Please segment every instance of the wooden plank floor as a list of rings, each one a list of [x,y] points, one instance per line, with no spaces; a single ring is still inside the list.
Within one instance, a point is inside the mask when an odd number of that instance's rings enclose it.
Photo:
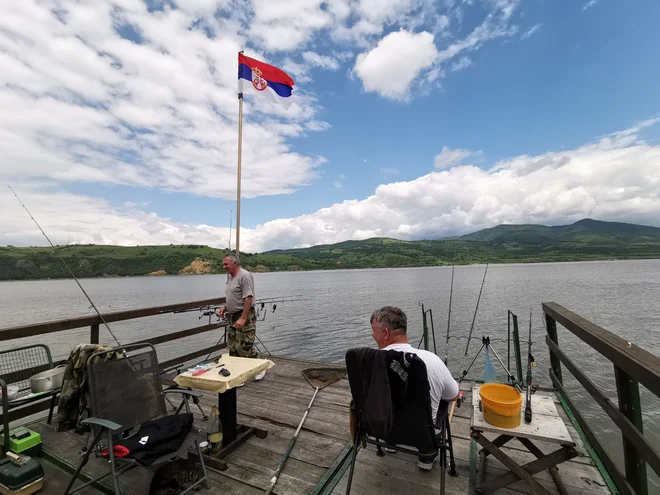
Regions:
[[[224,471],[209,470],[212,488],[210,493],[247,494],[263,493],[276,469],[314,392],[301,374],[302,369],[321,366],[320,364],[281,358],[270,358],[276,363],[261,381],[247,383],[237,391],[239,423],[266,428],[269,434],[263,439],[253,437],[227,457],[228,469]],[[341,454],[349,441],[349,409],[350,395],[348,380],[344,379],[320,391],[274,490],[276,494],[309,494]],[[416,457],[400,453],[377,458],[374,448],[359,451],[351,492],[360,495],[404,493],[412,489],[419,495],[439,492],[440,472],[437,465],[428,473],[417,468]],[[446,477],[447,494],[453,495],[469,493],[470,449],[470,383],[463,386],[467,396],[462,408],[457,408],[452,423],[452,432],[458,477]],[[586,453],[578,436],[560,407],[558,408],[573,438],[577,440],[580,457],[559,466],[559,471],[570,494],[591,495],[609,493],[601,476]],[[41,421],[31,426],[43,435],[45,450],[71,465],[78,462],[83,438],[73,433],[57,433],[53,426]],[[152,473],[137,467],[119,478],[123,494],[147,495]],[[534,460],[516,440],[503,450],[519,463]],[[92,458],[84,471],[92,476],[107,472],[107,462]],[[525,484],[520,482],[496,493],[508,494],[531,493]],[[488,477],[504,473],[504,466],[494,459],[489,459]],[[552,493],[559,493],[547,471],[536,476]],[[212,394],[204,394],[202,406],[207,413],[218,398]],[[332,493],[345,493],[348,471],[336,484]],[[197,426],[206,431],[206,425],[197,408],[193,407]],[[542,451],[551,451],[554,446],[537,442]],[[62,492],[44,490],[48,495]]]

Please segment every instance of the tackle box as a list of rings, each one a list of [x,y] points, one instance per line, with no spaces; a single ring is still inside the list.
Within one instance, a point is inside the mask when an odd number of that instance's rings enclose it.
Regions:
[[[10,431],[9,450],[17,454],[32,457],[41,455],[42,451],[42,439],[40,434],[25,427],[20,427]],[[0,435],[0,445],[4,445],[4,435]]]
[[[9,452],[5,459],[0,460],[0,495],[29,495],[43,488],[44,470],[40,463],[34,458],[27,456],[19,455]]]

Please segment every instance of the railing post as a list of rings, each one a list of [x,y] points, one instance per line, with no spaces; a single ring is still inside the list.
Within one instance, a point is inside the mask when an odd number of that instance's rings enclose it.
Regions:
[[[643,433],[643,423],[639,390],[639,384],[627,373],[615,364],[614,368],[619,406],[619,410],[626,416],[641,433]],[[623,435],[623,444],[626,478],[634,489],[637,495],[648,495],[648,490],[646,466],[646,462],[644,458],[640,456],[634,444]]]
[[[516,359],[516,366],[518,378],[518,383],[523,383],[523,373],[520,343],[520,339],[519,332],[517,316],[513,313],[511,313],[513,320],[513,331],[514,351]]]
[[[90,338],[90,343],[93,344],[99,344],[99,324],[93,324],[91,325]]]
[[[545,314],[546,325],[547,331],[549,338],[553,341],[555,345],[559,346],[558,342],[558,338],[556,321],[549,315]],[[550,352],[550,356],[551,366],[554,373],[559,382],[563,384],[563,380],[561,370],[561,363],[558,357],[554,353]]]
[[[426,312],[424,308],[424,305],[422,303],[423,321],[423,331],[424,349],[428,351],[429,350],[428,335],[427,319]]]

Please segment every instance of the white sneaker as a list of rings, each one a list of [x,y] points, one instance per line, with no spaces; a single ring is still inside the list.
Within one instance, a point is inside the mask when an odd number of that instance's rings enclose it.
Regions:
[[[258,381],[264,378],[266,372],[265,370],[257,374],[254,378],[254,380]]]
[[[418,467],[425,470],[430,471],[437,460],[438,456],[436,455],[433,460],[434,461],[428,462],[423,462],[419,460],[418,461]]]

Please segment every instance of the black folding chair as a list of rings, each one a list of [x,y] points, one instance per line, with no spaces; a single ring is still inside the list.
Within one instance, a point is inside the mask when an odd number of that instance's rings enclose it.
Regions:
[[[440,457],[441,481],[441,493],[445,494],[446,451],[450,453],[450,476],[456,476],[452,442],[448,418],[448,402],[442,401],[439,408],[437,421],[433,421],[429,383],[425,364],[419,357],[411,353],[405,353],[408,364],[406,380],[405,395],[399,402],[393,402],[393,418],[391,429],[387,435],[377,434],[365,419],[368,407],[369,384],[365,377],[371,377],[373,369],[365,369],[360,355],[379,353],[390,353],[390,357],[395,355],[402,356],[402,352],[371,349],[350,349],[346,354],[346,363],[350,388],[353,399],[351,404],[353,452],[346,494],[350,493],[356,459],[360,447],[366,448],[366,444],[377,445],[377,456],[384,456],[382,447],[417,456]],[[392,375],[395,371],[388,369],[390,387],[398,379]],[[390,391],[395,396],[400,392]]]
[[[187,460],[186,476],[169,476],[181,495],[188,493],[203,483],[209,488],[206,469],[197,436],[200,432],[192,423],[192,415],[188,402],[188,397],[199,397],[202,393],[181,389],[163,391],[155,347],[149,344],[135,344],[92,354],[87,361],[86,370],[89,380],[89,392],[91,400],[91,416],[81,422],[91,426],[94,435],[91,445],[86,451],[66,490],[65,495],[75,492],[112,474],[115,495],[120,495],[118,476],[132,468],[139,465],[158,471],[153,480],[169,468],[168,463],[178,460]],[[154,427],[163,436],[163,421],[171,421],[175,415],[168,416],[164,398],[165,393],[175,393],[183,395],[186,411],[181,418],[181,424],[188,425],[188,431],[182,430],[164,439],[159,443],[149,442],[149,436],[142,436],[143,429]],[[108,456],[111,471],[72,490],[73,485],[81,470],[87,463],[92,452],[99,456]],[[115,453],[115,447],[124,445],[132,438],[137,445],[136,453],[130,452],[124,457],[118,457]],[[194,442],[202,474],[200,478],[198,469],[190,469],[192,460],[188,459],[188,451]],[[118,359],[103,361],[103,355],[124,350],[126,355],[118,354]],[[105,436],[105,445],[101,444]],[[126,464],[118,467],[118,463]]]

